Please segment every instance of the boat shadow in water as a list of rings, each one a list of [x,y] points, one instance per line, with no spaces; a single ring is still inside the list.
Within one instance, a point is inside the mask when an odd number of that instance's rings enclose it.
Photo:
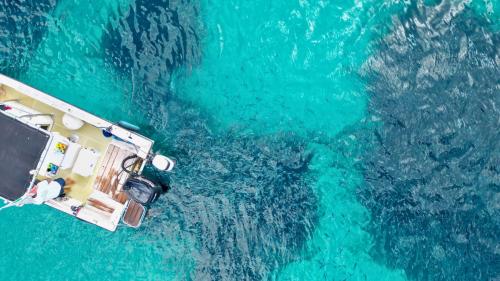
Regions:
[[[370,95],[369,112],[378,122],[372,132],[372,148],[364,157],[364,176],[367,184],[360,189],[360,198],[372,212],[371,232],[376,242],[373,255],[393,267],[404,268],[409,276],[416,280],[491,280],[500,277],[498,262],[498,235],[500,228],[498,201],[500,153],[500,121],[498,85],[500,74],[499,57],[500,34],[488,28],[488,24],[463,5],[452,5],[444,1],[437,6],[425,7],[415,6],[394,22],[394,31],[379,43],[378,50],[365,65],[364,74]]]

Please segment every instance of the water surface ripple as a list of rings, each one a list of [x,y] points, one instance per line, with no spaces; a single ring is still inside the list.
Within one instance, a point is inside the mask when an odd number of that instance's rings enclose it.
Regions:
[[[156,149],[177,159],[178,165],[172,174],[157,174],[148,166],[147,174],[169,182],[172,189],[151,207],[144,225],[137,230],[123,227],[113,234],[44,206],[29,206],[0,213],[1,238],[0,275],[1,280],[307,280],[499,280],[498,266],[500,134],[498,6],[495,1],[381,1],[156,0],[12,0],[0,0],[0,71],[101,116],[116,121],[124,119],[140,125],[143,133],[156,140]]]

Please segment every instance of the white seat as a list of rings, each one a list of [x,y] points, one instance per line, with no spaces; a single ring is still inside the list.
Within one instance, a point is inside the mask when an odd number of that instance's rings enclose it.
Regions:
[[[81,145],[77,143],[71,142],[70,142],[67,149],[63,160],[61,164],[60,168],[64,170],[72,168],[74,164],[81,149]]]
[[[7,112],[31,124],[48,131],[52,129],[54,121],[52,117],[48,114],[41,114],[41,112],[35,110],[22,104],[17,101],[8,101],[4,103],[4,104],[12,108],[7,111]]]
[[[56,132],[52,132],[52,139],[49,145],[47,150],[47,154],[41,166],[40,175],[50,177],[55,177],[65,157],[66,152],[69,144],[70,143],[68,139]]]

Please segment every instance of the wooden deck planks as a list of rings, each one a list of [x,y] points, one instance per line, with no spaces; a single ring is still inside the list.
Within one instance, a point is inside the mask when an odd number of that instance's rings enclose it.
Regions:
[[[127,194],[123,191],[122,191],[118,193],[114,196],[113,197],[114,200],[120,203],[124,204],[128,199],[128,198]]]
[[[112,145],[110,145],[107,150],[102,163],[101,167],[98,172],[95,183],[94,188],[98,190],[106,193],[104,190],[109,184],[110,183],[105,181],[109,178],[104,175],[109,171],[109,166],[113,163],[116,157],[118,151],[116,146]]]
[[[130,175],[126,172],[122,172],[122,163],[125,158],[133,154],[132,152],[123,149],[111,143],[107,151],[95,182],[94,189],[98,190],[109,195],[112,198],[121,203],[125,203],[127,199],[126,194],[122,190],[123,185]]]
[[[144,207],[141,205],[132,200],[131,200],[129,204],[126,212],[123,218],[123,221],[129,225],[133,227],[137,227],[141,225],[142,220],[141,220],[145,211]]]

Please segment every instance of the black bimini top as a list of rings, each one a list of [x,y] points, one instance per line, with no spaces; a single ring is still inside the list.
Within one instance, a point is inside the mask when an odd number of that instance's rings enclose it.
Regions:
[[[13,201],[19,198],[25,193],[31,182],[32,177],[30,171],[35,170],[50,139],[49,133],[39,130],[11,117],[0,111],[0,196],[8,200]]]

